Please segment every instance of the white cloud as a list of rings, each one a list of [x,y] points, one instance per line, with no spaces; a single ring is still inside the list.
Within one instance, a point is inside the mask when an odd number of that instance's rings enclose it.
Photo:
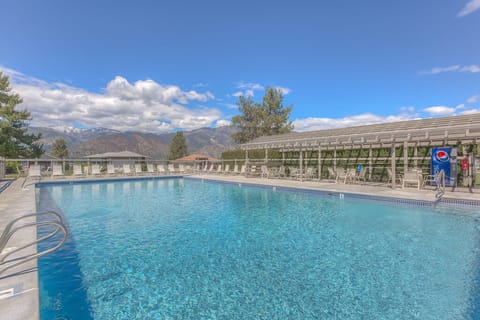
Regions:
[[[466,110],[460,113],[460,114],[464,115],[465,114],[471,114],[480,113],[480,109],[468,109],[470,110]]]
[[[465,72],[475,73],[479,73],[480,71],[480,66],[476,65],[472,65],[468,66],[465,66],[460,69],[460,71]]]
[[[253,97],[256,91],[261,91],[265,90],[265,86],[262,85],[258,83],[244,82],[239,82],[237,85],[237,89],[241,90],[234,93],[230,95],[236,97],[244,96],[246,97],[250,96]],[[278,86],[274,86],[273,88],[281,91],[282,94],[285,95],[289,94],[292,90],[289,88]]]
[[[471,0],[466,4],[462,10],[458,13],[458,17],[462,17],[470,14],[479,9],[480,9],[480,0]]]
[[[430,70],[422,71],[421,70],[420,74],[436,74],[448,72],[461,72],[472,73],[476,73],[480,72],[480,66],[476,65],[468,65],[464,66],[458,65],[451,65],[453,66],[443,67],[435,67]]]
[[[260,85],[262,84],[254,83],[250,83],[240,82],[237,86],[238,89],[248,89],[257,91],[261,91],[264,90],[264,86]]]
[[[451,115],[455,113],[456,109],[457,108],[454,108],[446,106],[432,106],[430,107],[424,108],[422,111],[426,112],[432,115]]]
[[[217,120],[216,123],[216,127],[229,126],[231,125],[231,121],[230,120],[220,119],[222,120]]]
[[[23,98],[23,102],[19,107],[28,109],[32,114],[31,126],[68,126],[74,124],[80,124],[87,127],[105,127],[123,131],[134,130],[154,133],[168,131],[178,128],[188,130],[210,126],[220,119],[222,114],[218,109],[198,106],[193,108],[188,105],[197,102],[206,102],[214,98],[213,94],[209,92],[201,93],[194,91],[183,91],[180,87],[172,85],[161,85],[152,80],[142,80],[131,83],[123,77],[117,76],[106,85],[105,93],[96,93],[61,83],[51,83],[28,76],[11,69],[0,67],[10,77],[12,89]]]
[[[467,103],[473,104],[480,100],[480,95],[475,95],[477,96],[473,96],[468,99],[467,98]]]
[[[290,93],[291,91],[291,89],[284,87],[277,86],[273,88],[276,88],[274,89],[280,90],[280,92],[284,95],[286,95]]]
[[[293,123],[295,131],[306,131],[328,129],[364,125],[377,123],[401,121],[406,120],[410,120],[418,118],[418,115],[414,113],[403,113],[398,115],[382,116],[369,113],[357,115],[341,118],[319,118],[311,117],[303,119],[296,119]]]

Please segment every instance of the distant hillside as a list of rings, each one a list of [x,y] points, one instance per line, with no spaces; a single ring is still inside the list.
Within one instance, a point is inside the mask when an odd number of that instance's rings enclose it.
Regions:
[[[158,134],[135,132],[121,132],[104,128],[88,129],[77,129],[71,128],[63,131],[49,128],[30,127],[31,133],[41,133],[42,137],[41,142],[45,145],[47,152],[51,148],[52,142],[58,138],[63,138],[67,144],[71,158],[80,158],[88,155],[107,152],[115,152],[128,150],[149,156],[155,159],[164,159],[167,157],[170,143],[175,133]],[[185,131],[184,135],[186,139],[189,153],[203,153],[215,157],[220,157],[221,152],[237,147],[230,135],[235,131],[229,127],[221,127],[219,128],[203,128],[191,131]]]

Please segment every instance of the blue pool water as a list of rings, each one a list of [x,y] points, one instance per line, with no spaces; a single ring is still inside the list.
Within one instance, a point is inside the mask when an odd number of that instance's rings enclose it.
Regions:
[[[41,319],[47,319],[357,319],[473,319],[479,317],[480,242],[479,223],[470,216],[423,208],[401,206],[388,203],[264,189],[180,179],[156,179],[131,181],[45,186],[37,189],[40,209],[56,207],[63,211],[72,234],[64,250],[39,260]]]

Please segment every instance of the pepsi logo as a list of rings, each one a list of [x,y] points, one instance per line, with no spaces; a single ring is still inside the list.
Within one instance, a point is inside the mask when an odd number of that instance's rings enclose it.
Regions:
[[[449,155],[447,151],[443,150],[438,150],[437,152],[436,150],[435,156],[436,160],[440,162],[445,162],[449,161]]]

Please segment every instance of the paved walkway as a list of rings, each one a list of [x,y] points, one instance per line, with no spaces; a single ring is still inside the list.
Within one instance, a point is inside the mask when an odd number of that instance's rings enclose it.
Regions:
[[[301,182],[297,180],[279,179],[253,178],[251,177],[247,178],[243,176],[206,174],[204,175],[192,175],[191,177],[202,179],[207,179],[221,181],[282,187],[295,188],[330,192],[349,193],[378,196],[428,201],[435,201],[436,199],[433,187],[426,189],[418,190],[415,188],[407,188],[403,189],[400,187],[393,189],[385,184],[379,183],[353,184],[346,184],[323,180],[321,181],[305,181]],[[467,188],[457,188],[453,193],[448,186],[443,198],[448,199],[456,199],[480,201],[480,190],[475,190],[471,194]]]
[[[13,289],[14,296],[0,300],[0,320],[35,320],[39,318],[38,286],[36,266],[37,267],[36,259],[21,266],[11,269],[0,275],[0,292],[7,290]],[[35,212],[36,207],[35,202],[35,189],[32,185],[26,189],[22,189],[23,178],[11,183],[7,189],[0,193],[0,233],[4,229],[8,222],[19,216],[29,213]],[[24,229],[15,234],[8,243],[7,248],[19,247],[28,243],[36,238],[36,231],[33,227],[28,229]],[[23,254],[30,254],[36,252],[36,245],[24,250]],[[14,276],[7,276],[22,270],[30,270],[30,272]],[[34,218],[21,222],[35,222]]]

